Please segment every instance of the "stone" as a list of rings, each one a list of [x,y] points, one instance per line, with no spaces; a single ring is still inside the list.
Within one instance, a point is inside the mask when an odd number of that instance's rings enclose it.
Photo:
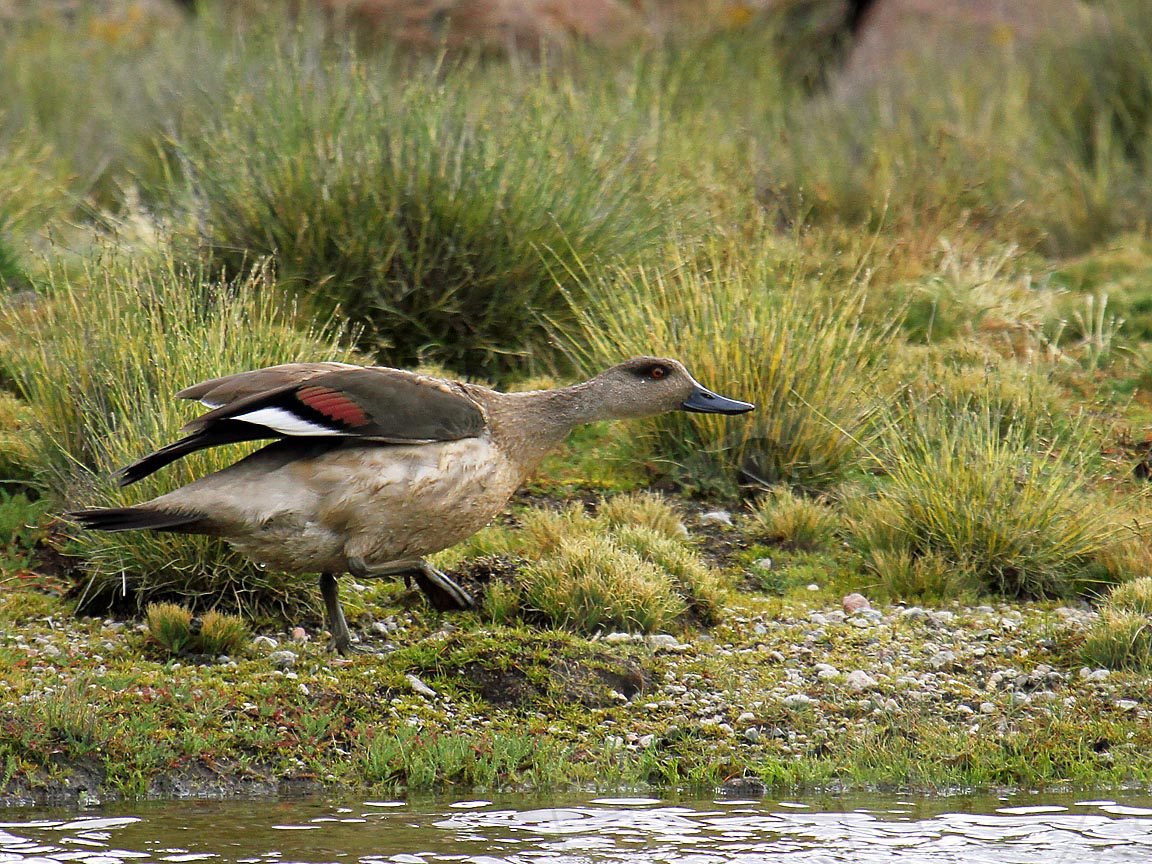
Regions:
[[[867,598],[861,594],[853,592],[843,597],[842,602],[842,607],[846,615],[851,615],[862,611],[871,609],[871,605]]]
[[[701,525],[712,526],[733,527],[733,521],[731,513],[724,510],[708,511],[699,517],[699,522]]]
[[[278,647],[278,643],[274,638],[264,635],[254,637],[252,644],[253,648],[260,650],[272,650]]]
[[[268,656],[269,661],[278,668],[283,669],[291,668],[296,664],[297,656],[294,652],[287,650],[272,651]]]
[[[669,634],[650,634],[645,639],[648,646],[654,650],[679,651],[684,647],[675,637]]]
[[[302,644],[309,641],[310,637],[304,627],[296,626],[290,632],[290,637],[291,641],[297,644]]]
[[[877,682],[873,677],[863,670],[854,670],[847,675],[844,682],[846,687],[853,691],[859,692],[877,686]]]
[[[933,669],[940,670],[944,670],[951,669],[955,662],[956,658],[955,654],[951,651],[947,650],[937,651],[927,662]]]
[[[783,703],[790,708],[805,708],[810,706],[815,702],[812,698],[802,693],[795,693],[787,696],[783,699]]]
[[[437,692],[423,682],[420,678],[411,673],[405,674],[405,679],[411,689],[417,694],[426,698],[432,698],[437,696]]]

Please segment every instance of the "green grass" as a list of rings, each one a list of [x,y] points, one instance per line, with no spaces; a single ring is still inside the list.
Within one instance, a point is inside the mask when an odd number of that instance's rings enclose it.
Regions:
[[[620,271],[609,279],[583,274],[590,282],[583,295],[574,298],[582,329],[576,334],[559,332],[588,373],[621,356],[644,353],[682,357],[695,377],[716,392],[757,403],[756,412],[735,418],[674,413],[658,418],[640,433],[648,446],[646,455],[677,467],[675,472],[687,485],[705,485],[726,477],[729,489],[736,468],[757,484],[787,483],[808,488],[827,488],[859,464],[861,440],[870,437],[877,406],[870,388],[891,333],[861,326],[859,317],[864,288],[858,283],[845,290],[825,278],[807,276],[800,257],[786,246],[762,235],[747,249],[716,241],[694,258],[672,248],[666,267]]]
[[[564,302],[553,274],[580,260],[593,267],[643,255],[660,235],[665,195],[634,146],[629,105],[619,121],[602,112],[592,122],[572,105],[564,76],[495,85],[481,68],[414,67],[398,87],[386,65],[349,58],[320,66],[309,56],[290,54],[272,59],[268,75],[241,88],[219,110],[209,130],[182,143],[200,222],[194,240],[213,263],[233,273],[275,254],[283,281],[322,315],[336,310],[366,325],[362,345],[400,366],[430,357],[464,373],[499,376],[527,365],[528,355],[546,367],[544,318],[564,316]]]
[[[197,454],[133,487],[117,490],[110,473],[174,438],[194,412],[172,396],[190,383],[227,373],[292,360],[349,359],[349,353],[322,336],[317,326],[294,329],[290,311],[279,307],[266,270],[229,283],[214,282],[196,271],[150,271],[114,256],[89,266],[80,277],[55,274],[35,304],[0,309],[0,366],[31,409],[38,481],[61,509],[89,506],[121,506],[137,502],[229,464],[245,451],[231,448]],[[99,605],[118,598],[140,604],[162,597],[181,597],[194,604],[266,610],[310,607],[313,591],[301,579],[258,569],[218,540],[144,532],[113,534],[73,531],[68,550],[82,558],[81,590],[88,601]]]
[[[1120,537],[1115,508],[1089,487],[1092,471],[1091,442],[1083,436],[1045,442],[1027,428],[1007,421],[995,406],[974,405],[958,412],[953,406],[927,404],[917,411],[898,412],[878,460],[889,477],[875,498],[858,498],[851,531],[853,542],[881,576],[893,579],[893,587],[910,587],[919,582],[939,588],[950,567],[961,585],[976,581],[984,590],[1013,597],[1069,596],[1103,577],[1098,561]]]
[[[1141,2],[1097,3],[1115,22],[1065,45],[941,68],[929,58],[906,79],[847,100],[818,87],[838,47],[816,21],[753,22],[618,52],[585,45],[544,57],[411,56],[390,48],[357,50],[310,18],[232,21],[211,11],[176,24],[123,27],[99,15],[6,30],[0,49],[0,281],[0,541],[0,773],[49,783],[77,763],[103,767],[111,791],[144,796],[175,770],[314,778],[328,789],[716,783],[735,773],[807,787],[887,783],[918,787],[1148,782],[1148,724],[1116,703],[1147,692],[1147,508],[1131,470],[1148,462],[1152,396],[1149,205],[1152,39]],[[581,430],[530,481],[568,509],[520,508],[436,561],[472,579],[483,608],[447,621],[385,584],[348,594],[351,607],[400,624],[385,637],[397,650],[341,668],[314,641],[301,645],[291,679],[247,643],[245,626],[210,609],[257,611],[276,627],[317,622],[312,580],[258,570],[214,539],[82,533],[46,517],[72,507],[130,504],[225,465],[245,450],[198,454],[125,491],[108,474],[171,438],[194,411],[170,395],[200,378],[293,359],[352,358],[330,321],[336,319],[382,362],[428,362],[520,388],[526,372],[564,381],[638,353],[675,355],[708,387],[758,404],[756,413],[732,418],[681,415]],[[938,680],[948,698],[919,704],[895,676],[870,695],[806,677],[807,709],[779,702],[796,646],[846,671],[913,657],[941,635],[909,618],[862,630],[826,614],[857,589],[872,599],[944,605],[966,623],[950,634],[973,650]],[[1077,700],[1051,716],[984,687],[1003,655],[974,652],[986,639],[988,594],[1023,616],[1014,667],[1112,665],[1108,697],[1074,676],[1062,685]],[[171,600],[193,613],[169,641],[208,637],[236,666],[183,663],[129,625],[119,630],[75,613],[122,599],[132,608]],[[1117,582],[1093,627],[1053,641],[1057,613],[1029,598],[1094,596]],[[678,653],[594,636],[618,629],[674,632]],[[731,735],[662,688],[668,681],[702,693],[734,731]],[[693,514],[720,506],[739,515],[735,527],[700,530]],[[764,496],[749,514],[735,496],[741,484]],[[438,692],[430,699],[411,690],[410,673]],[[994,714],[959,712],[987,698]],[[761,740],[746,737],[745,702]]]
[[[1148,204],[1148,125],[1152,118],[1152,95],[1147,84],[1152,66],[1152,30],[1139,2],[1103,3],[1111,24],[1087,28],[1066,44],[1039,46],[1025,52],[952,53],[947,65],[931,55],[914,58],[904,79],[886,87],[867,88],[850,98],[795,105],[771,127],[763,166],[772,194],[763,200],[793,217],[858,226],[892,226],[915,243],[943,232],[993,234],[1062,253],[1080,251],[1115,233],[1142,225]]]
[[[1084,660],[1092,665],[1118,669],[1152,670],[1152,577],[1143,577],[1115,586],[1100,606],[1100,618],[1086,635],[1081,650]]]

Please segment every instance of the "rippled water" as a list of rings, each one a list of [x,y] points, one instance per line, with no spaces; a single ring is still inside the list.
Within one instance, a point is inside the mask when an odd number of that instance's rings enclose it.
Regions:
[[[186,802],[135,805],[80,814],[57,811],[0,810],[0,864],[105,864],[200,861],[275,864],[290,862],[361,862],[365,864],[433,864],[438,861],[471,864],[751,864],[757,862],[880,862],[887,864],[963,862],[1111,864],[1115,862],[1152,862],[1152,798],[1131,796],[1111,801],[1053,796],[918,799],[903,797],[863,796],[792,801],[709,801],[643,798],[575,798],[405,802],[373,801],[339,804],[318,801]]]

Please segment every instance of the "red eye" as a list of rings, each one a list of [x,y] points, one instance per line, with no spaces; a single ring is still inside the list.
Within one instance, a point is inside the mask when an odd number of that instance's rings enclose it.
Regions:
[[[657,380],[663,379],[667,375],[667,371],[664,367],[656,366],[649,373],[651,378]]]

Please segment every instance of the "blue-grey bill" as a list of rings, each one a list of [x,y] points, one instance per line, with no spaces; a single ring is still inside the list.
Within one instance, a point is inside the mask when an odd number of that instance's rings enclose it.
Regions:
[[[755,409],[753,404],[721,396],[699,386],[696,390],[682,405],[683,410],[696,413],[715,413],[731,415],[746,413]]]

